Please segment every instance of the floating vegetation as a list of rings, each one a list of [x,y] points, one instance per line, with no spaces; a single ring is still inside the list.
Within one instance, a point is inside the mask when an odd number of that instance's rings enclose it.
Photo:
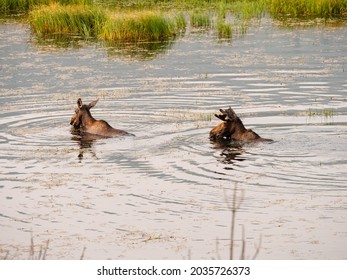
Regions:
[[[314,111],[310,109],[309,109],[308,113],[307,113],[309,117],[322,116],[328,118],[333,117],[335,114],[333,109],[323,109],[319,111],[320,110],[314,110]]]

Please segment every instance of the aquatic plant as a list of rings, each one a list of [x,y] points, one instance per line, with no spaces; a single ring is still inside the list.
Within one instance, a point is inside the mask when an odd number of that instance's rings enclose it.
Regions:
[[[232,25],[229,23],[228,23],[223,20],[218,20],[217,23],[217,28],[218,38],[221,39],[228,39],[232,38]]]
[[[121,12],[113,13],[98,6],[78,5],[69,5],[65,6],[58,4],[52,4],[47,6],[42,6],[31,11],[29,16],[29,20],[34,31],[39,34],[76,34],[85,37],[96,37],[100,39],[118,41],[116,40],[131,41],[152,41],[163,40],[175,35],[186,27],[183,15],[178,14],[173,16],[165,15],[160,12],[149,11],[127,12]]]
[[[190,22],[192,27],[199,28],[210,27],[211,25],[211,18],[209,13],[205,12],[197,11],[193,11],[190,15]]]
[[[106,19],[106,14],[102,9],[93,6],[79,5],[69,5],[65,6],[58,4],[45,5],[31,11],[29,16],[29,20],[34,31],[39,34],[77,34],[85,37],[96,36],[101,30]]]
[[[135,42],[140,41],[159,41],[167,39],[175,35],[185,28],[186,24],[183,15],[169,16],[171,15],[165,15],[160,12],[148,11],[140,11],[136,12],[121,12],[112,14],[108,16],[101,31],[98,35],[98,38],[115,41],[123,40],[124,41],[131,41]]]
[[[307,113],[307,114],[309,117],[322,116],[327,117],[325,118],[333,117],[335,113],[334,114],[334,109],[323,109],[319,111],[320,110],[314,110],[314,111],[310,109],[309,110]]]
[[[53,4],[54,3],[58,3],[62,5],[78,4],[83,5],[91,5],[93,4],[93,0],[0,0],[0,13],[4,14],[19,13],[25,13],[27,12],[31,9],[37,6]]]
[[[290,0],[267,0],[267,5],[270,12],[272,16],[277,17],[292,17],[296,18],[307,17],[317,17],[326,18],[338,16],[345,15],[347,14],[347,0]]]

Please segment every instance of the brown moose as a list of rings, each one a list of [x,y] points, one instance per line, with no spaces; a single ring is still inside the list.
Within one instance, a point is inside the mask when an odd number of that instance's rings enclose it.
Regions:
[[[233,109],[232,110],[230,106],[227,110],[220,109],[221,114],[215,114],[216,117],[223,121],[223,122],[213,128],[210,132],[210,139],[215,141],[222,140],[238,141],[245,142],[268,141],[273,141],[273,140],[260,137],[259,135],[250,129],[246,129],[241,120],[236,114]]]
[[[96,105],[98,101],[98,99],[92,102],[87,105],[83,104],[83,103],[80,97],[77,101],[77,105],[78,107],[75,112],[71,119],[70,123],[75,129],[79,129],[82,132],[90,134],[97,135],[103,137],[109,137],[127,135],[132,135],[127,132],[123,130],[113,128],[113,127],[103,120],[98,120],[94,119],[89,110]]]

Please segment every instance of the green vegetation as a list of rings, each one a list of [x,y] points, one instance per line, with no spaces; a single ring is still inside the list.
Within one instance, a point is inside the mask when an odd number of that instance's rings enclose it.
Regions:
[[[4,14],[21,13],[26,13],[30,10],[38,6],[44,5],[48,5],[54,3],[58,3],[62,5],[78,4],[85,5],[91,5],[93,4],[93,0],[0,0],[0,14]]]
[[[231,24],[226,22],[222,20],[218,20],[217,22],[217,26],[218,38],[221,39],[228,39],[232,38],[232,26]]]
[[[98,35],[99,38],[107,40],[116,41],[122,40],[129,41],[159,41],[164,40],[176,35],[180,30],[185,28],[185,21],[182,20],[183,14],[174,16],[165,15],[160,12],[149,11],[128,12],[122,12],[115,14],[110,14],[104,23],[103,27]]]
[[[197,28],[199,28],[210,27],[212,22],[211,21],[210,14],[207,12],[205,12],[193,11],[190,15],[191,26]]]
[[[308,17],[313,18],[317,17],[320,18],[327,18],[346,15],[347,13],[347,0],[267,0],[267,7],[271,14],[273,16],[277,18],[285,17],[296,18]]]
[[[29,16],[29,20],[34,31],[39,34],[76,34],[86,38],[93,36],[100,39],[115,41],[160,41],[176,35],[180,30],[185,28],[185,21],[182,20],[183,15],[180,14],[173,16],[166,15],[152,11],[141,11],[133,12],[125,11],[114,13],[108,10],[100,8],[99,6],[79,5],[69,5],[65,6],[58,4],[45,5],[31,11]]]
[[[78,34],[84,37],[97,36],[102,28],[103,24],[106,19],[106,13],[102,10],[100,8],[86,5],[69,5],[65,6],[58,4],[45,5],[31,11],[29,17],[30,22],[34,31],[39,34]]]
[[[20,14],[29,14],[29,21],[34,32],[38,34],[76,34],[85,38],[92,37],[109,41],[164,41],[186,30],[187,18],[189,18],[191,27],[213,30],[219,39],[230,39],[235,34],[245,34],[250,19],[263,17],[267,14],[277,19],[298,18],[302,20],[306,18],[320,18],[347,17],[347,0],[171,0],[48,0],[0,0],[0,14],[7,15],[15,13]]]
[[[335,114],[333,109],[323,109],[319,111],[319,110],[312,111],[311,108],[307,113],[309,117],[322,116],[327,118],[332,117],[335,115]]]

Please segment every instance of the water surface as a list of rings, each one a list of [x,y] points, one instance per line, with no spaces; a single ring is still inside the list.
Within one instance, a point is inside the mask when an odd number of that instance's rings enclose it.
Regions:
[[[235,186],[245,195],[236,220],[236,259],[240,254],[243,224],[245,231],[246,257],[251,258],[261,240],[258,259],[346,259],[347,236],[346,161],[347,129],[347,65],[346,26],[281,29],[269,20],[264,21],[250,29],[247,34],[232,41],[220,42],[212,34],[191,33],[175,41],[154,48],[141,46],[132,48],[106,47],[99,43],[78,41],[61,44],[35,39],[26,25],[0,24],[0,98],[1,102],[0,123],[0,255],[16,259],[28,258],[31,235],[37,247],[50,240],[47,259],[78,259],[86,246],[85,259],[224,259],[229,257],[231,210],[231,200]],[[248,144],[239,149],[223,147],[209,141],[208,132],[220,122],[212,115],[230,105],[247,125],[263,137],[275,139],[273,143]],[[96,118],[107,120],[112,126],[132,132],[136,137],[90,140],[71,134],[69,122],[79,96],[86,103],[99,98],[99,103],[91,111]]]

